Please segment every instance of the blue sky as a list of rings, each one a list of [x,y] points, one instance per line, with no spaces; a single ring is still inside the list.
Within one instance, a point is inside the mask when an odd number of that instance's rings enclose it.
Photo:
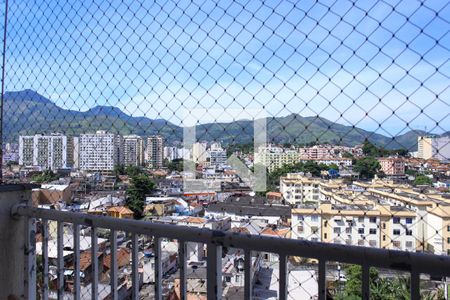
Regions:
[[[210,117],[219,121],[231,121],[234,117],[227,109],[246,108],[265,109],[270,116],[283,116],[292,112],[305,116],[318,115],[343,124],[351,124],[387,135],[395,135],[413,129],[427,129],[438,133],[450,130],[450,7],[446,1],[355,1],[254,1],[111,1],[31,1],[14,0],[10,3],[6,90],[34,89],[63,107],[78,110],[85,110],[96,105],[113,105],[132,115],[166,119],[179,125],[182,121],[184,108],[208,108],[225,112]]]

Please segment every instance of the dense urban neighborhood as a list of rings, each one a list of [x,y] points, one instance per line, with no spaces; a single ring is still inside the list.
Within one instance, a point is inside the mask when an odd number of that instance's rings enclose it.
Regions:
[[[426,136],[418,137],[416,153],[404,149],[388,150],[368,142],[353,147],[328,144],[304,145],[266,145],[255,148],[251,145],[223,145],[219,142],[197,142],[188,148],[171,145],[159,135],[144,137],[133,135],[123,136],[102,131],[93,133],[70,136],[60,134],[20,136],[17,143],[9,143],[4,146],[3,179],[10,182],[33,184],[32,197],[33,206],[55,210],[77,212],[122,219],[137,219],[141,221],[209,229],[251,235],[427,253],[450,256],[450,153],[449,138]],[[110,292],[111,256],[117,259],[119,284],[118,291],[121,300],[127,298],[131,292],[132,238],[125,232],[117,232],[116,244],[113,248],[108,230],[97,230],[98,275],[92,273],[92,229],[81,227],[80,249],[81,293],[90,293],[93,277],[98,276],[100,299],[106,299]],[[180,299],[179,241],[140,236],[138,240],[139,287],[143,299],[154,293],[155,277],[155,244],[161,247],[163,294],[166,299]],[[287,263],[290,276],[287,283],[290,296],[294,299],[314,299],[318,298],[317,261],[300,257],[289,257]],[[255,253],[252,257],[253,294],[259,299],[276,299],[280,264],[277,255],[270,253]],[[186,246],[187,268],[187,295],[206,300],[207,248],[204,244],[189,242]],[[223,295],[226,299],[242,299],[244,291],[244,252],[238,248],[231,248],[224,252],[222,261]],[[351,282],[357,279],[358,269],[330,262],[327,268],[327,293],[337,300],[361,292],[352,290]],[[255,191],[241,180],[238,173],[227,161],[231,154],[236,155],[250,170],[259,164],[267,169],[267,191]],[[73,226],[65,225],[63,229],[65,290],[69,296],[73,287],[74,269]],[[50,281],[50,295],[56,293],[57,279],[57,222],[49,222],[48,252]],[[378,285],[390,283],[401,285],[402,278],[395,274],[378,270],[374,277]],[[201,180],[208,189],[185,190],[185,183]],[[433,295],[444,292],[445,284],[433,279],[439,288],[427,287],[423,290]],[[37,225],[37,257],[42,256],[42,233]]]

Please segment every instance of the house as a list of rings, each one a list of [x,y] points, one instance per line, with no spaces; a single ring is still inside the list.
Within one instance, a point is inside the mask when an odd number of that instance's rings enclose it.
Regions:
[[[91,251],[84,251],[80,252],[80,272],[81,272],[80,276],[81,284],[84,285],[91,283],[93,276],[92,272],[92,268]],[[98,252],[97,254],[98,266],[98,271],[99,269],[97,276],[98,276],[103,273],[103,262],[104,256],[102,252]],[[67,282],[69,285],[74,282],[73,281],[73,276],[71,276]],[[73,263],[67,268],[73,270],[74,270],[74,266]]]
[[[169,274],[176,271],[177,267],[178,243],[169,241],[163,241],[161,245],[161,260],[163,275]],[[155,259],[153,255],[147,256],[149,257],[144,256],[143,261],[143,283],[146,284],[155,282]]]
[[[69,185],[52,184],[44,184],[40,187],[42,188],[32,189],[32,200],[33,206],[46,205],[54,205],[60,203],[66,203],[71,200],[72,192]]]
[[[111,207],[106,210],[108,216],[114,217],[117,218],[122,218],[133,219],[134,214],[132,210],[131,210],[125,206],[114,206],[116,207]]]

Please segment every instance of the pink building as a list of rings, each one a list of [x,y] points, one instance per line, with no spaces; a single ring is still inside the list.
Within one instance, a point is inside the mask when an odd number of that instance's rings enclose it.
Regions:
[[[381,170],[388,176],[404,176],[405,174],[405,162],[402,158],[394,157],[390,157],[388,158],[379,158],[378,160],[381,166]]]

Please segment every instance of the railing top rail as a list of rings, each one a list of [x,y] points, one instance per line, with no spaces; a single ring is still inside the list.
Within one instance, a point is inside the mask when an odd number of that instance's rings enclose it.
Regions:
[[[36,208],[25,205],[20,205],[13,208],[12,216],[23,216],[76,224],[92,227],[103,228],[153,236],[175,239],[186,241],[220,245],[226,247],[237,248],[248,250],[275,253],[288,256],[297,256],[328,261],[333,261],[354,264],[366,264],[373,267],[393,269],[411,272],[425,273],[434,276],[450,276],[450,256],[443,256],[431,254],[344,245],[283,238],[246,234],[228,232],[185,226],[178,226],[127,219],[123,219],[72,212]]]

